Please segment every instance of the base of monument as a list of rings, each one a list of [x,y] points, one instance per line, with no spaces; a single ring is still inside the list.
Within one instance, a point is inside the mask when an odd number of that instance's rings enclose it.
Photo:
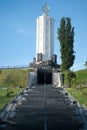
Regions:
[[[29,74],[29,78],[30,76],[29,81],[30,79],[29,86],[31,86],[37,84],[53,84],[60,87],[62,86],[62,75],[60,69],[60,65],[56,64],[51,61],[45,61],[43,62],[34,62],[30,64],[30,68],[34,68],[34,71],[30,73]]]
[[[44,66],[50,66],[50,67],[58,69],[60,72],[60,65],[53,62],[54,61],[48,60],[47,61],[37,62],[31,62],[29,66],[31,68],[36,68]]]

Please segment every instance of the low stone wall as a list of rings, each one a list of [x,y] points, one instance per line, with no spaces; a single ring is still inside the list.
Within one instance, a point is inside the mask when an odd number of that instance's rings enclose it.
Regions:
[[[63,73],[54,72],[53,74],[52,81],[53,85],[56,85],[58,87],[63,87],[62,74]]]
[[[30,87],[36,85],[37,81],[37,72],[30,72],[28,75],[28,87]]]

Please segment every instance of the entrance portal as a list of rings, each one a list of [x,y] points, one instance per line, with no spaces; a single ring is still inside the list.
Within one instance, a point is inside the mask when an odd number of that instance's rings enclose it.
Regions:
[[[48,71],[49,70],[39,69],[37,72],[37,84],[52,84],[52,72]]]

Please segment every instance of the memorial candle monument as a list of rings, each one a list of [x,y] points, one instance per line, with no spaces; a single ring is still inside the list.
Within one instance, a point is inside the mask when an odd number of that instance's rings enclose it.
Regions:
[[[48,15],[49,9],[48,5],[46,3],[42,8],[42,12],[43,12],[42,16],[37,17],[36,24],[36,62],[52,60],[52,56],[54,55],[54,19]]]

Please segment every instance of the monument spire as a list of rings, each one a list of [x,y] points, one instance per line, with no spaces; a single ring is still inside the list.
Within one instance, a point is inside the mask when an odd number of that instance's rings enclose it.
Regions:
[[[44,14],[48,15],[49,9],[49,7],[46,2],[44,6],[42,6],[42,10],[43,14]]]

